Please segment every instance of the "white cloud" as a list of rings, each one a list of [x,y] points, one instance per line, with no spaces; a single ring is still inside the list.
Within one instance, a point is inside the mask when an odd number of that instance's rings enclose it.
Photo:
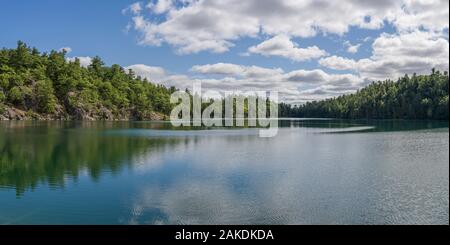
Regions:
[[[193,66],[190,71],[194,73],[190,76],[179,74],[171,74],[160,67],[149,66],[141,64],[125,67],[125,69],[132,69],[136,74],[153,82],[169,86],[174,86],[182,90],[186,88],[191,89],[193,82],[197,81],[202,83],[202,87],[206,90],[211,89],[221,92],[230,91],[239,91],[243,92],[256,91],[279,91],[281,101],[297,103],[334,96],[348,92],[352,92],[364,85],[362,79],[355,75],[349,74],[329,74],[319,69],[313,70],[297,70],[289,72],[285,72],[279,68],[268,68],[256,66],[247,66],[225,63],[218,63],[216,64],[210,64]],[[313,88],[319,88],[326,89],[327,93],[303,93],[302,90],[307,90]]]
[[[375,40],[372,46],[373,50],[372,58],[366,59],[358,60],[358,70],[362,76],[372,79],[384,79],[389,77],[394,79],[405,74],[410,74],[414,73],[423,74],[428,74],[432,68],[436,68],[440,70],[449,70],[449,43],[446,39],[439,37],[427,32],[421,32],[417,31],[412,33],[396,34],[392,35],[388,34],[384,34]]]
[[[58,52],[63,52],[64,50],[67,54],[73,51],[72,50],[70,47],[69,47],[63,47],[59,49]]]
[[[171,74],[161,67],[144,65],[145,64],[136,64],[125,67],[126,70],[132,69],[136,76],[144,78],[153,83],[161,84],[169,87],[174,85],[176,88],[183,89],[192,87],[192,81],[195,80],[190,78],[185,75],[175,74]]]
[[[157,14],[162,14],[166,12],[167,12],[173,8],[173,0],[158,0],[156,3],[150,2],[149,3],[146,7],[150,9],[153,12]]]
[[[427,74],[434,68],[445,71],[449,71],[449,41],[442,37],[434,35],[433,33],[427,32],[415,31],[415,32],[396,34],[383,34],[372,43],[373,52],[370,58],[361,59],[357,61],[341,57],[334,56],[319,60],[320,65],[333,69],[340,70],[356,70],[364,79],[375,80],[383,80],[387,78],[395,79],[400,76],[413,73],[422,74]]]
[[[205,87],[223,90],[278,90],[285,102],[302,102],[310,100],[321,99],[355,91],[371,80],[395,79],[400,76],[413,73],[426,74],[434,67],[440,70],[449,70],[448,17],[448,0],[381,0],[377,1],[367,0],[324,1],[310,0],[223,0],[219,1],[207,0],[155,0],[146,5],[148,11],[128,11],[134,14],[130,26],[140,34],[139,43],[143,45],[159,46],[165,44],[172,46],[178,54],[187,54],[205,51],[216,53],[228,52],[242,38],[267,39],[245,50],[239,56],[249,56],[253,54],[282,57],[295,61],[303,61],[321,58],[318,62],[321,66],[340,71],[347,71],[347,74],[333,74],[320,69],[307,70],[302,69],[286,72],[279,68],[268,68],[257,66],[249,66],[227,63],[218,63],[192,66],[190,75],[170,74],[161,68],[142,65],[131,66],[136,73],[153,81],[182,88],[191,87],[193,81],[202,81]],[[334,54],[330,56],[323,50],[316,46],[302,47],[293,40],[320,35],[337,34],[344,38],[350,27],[369,29],[381,29],[387,22],[394,27],[394,33],[370,37],[362,37],[353,42],[345,41],[344,46],[348,53],[357,53],[362,45],[372,45],[372,55],[366,58],[355,60]]]
[[[161,67],[149,66],[142,64],[137,64],[125,67],[126,70],[132,69],[135,74],[135,75],[140,76],[144,78],[147,78],[149,81],[159,83],[164,82],[164,79],[166,79],[167,75],[166,71]]]
[[[357,69],[357,62],[351,59],[335,56],[331,56],[329,57],[323,58],[319,60],[319,64],[325,67],[337,70],[353,70]]]
[[[88,56],[84,56],[86,57],[70,57],[66,59],[70,62],[75,62],[76,59],[78,59],[80,63],[81,66],[83,67],[87,67],[91,64],[92,60],[92,58]]]
[[[372,46],[373,48],[373,59],[390,59],[400,57],[413,57],[417,58],[424,57],[437,57],[436,61],[442,62],[444,58],[448,63],[448,50],[449,44],[447,40],[441,37],[428,32],[414,31],[416,32],[397,34],[383,34],[375,40]]]
[[[136,15],[141,13],[142,9],[143,11],[142,4],[141,2],[136,2],[132,4],[126,8],[122,10],[122,14],[126,14],[127,12],[131,12],[131,13]]]
[[[317,98],[317,96],[338,96],[343,94],[344,93],[351,93],[355,91],[355,89],[343,87],[332,85],[322,85],[311,89],[307,89],[300,92],[301,97],[302,96],[311,96]]]
[[[338,85],[347,87],[345,88],[356,86],[362,82],[360,78],[354,75],[350,74],[329,74],[319,69],[313,70],[298,70],[290,72],[285,75],[285,79],[290,82],[301,83],[310,83],[318,85],[325,84],[338,86]]]
[[[311,37],[320,33],[345,34],[351,26],[367,29],[379,29],[387,22],[392,24],[401,31],[410,30],[415,30],[420,27],[435,32],[440,32],[448,28],[448,0],[401,0],[397,1],[387,0],[374,1],[370,0],[323,1],[311,0],[297,1],[291,0],[230,0],[214,1],[210,0],[159,0],[149,5],[153,13],[164,15],[162,18],[148,18],[138,11],[133,18],[133,28],[140,33],[140,43],[146,45],[159,45],[163,43],[167,43],[176,48],[177,52],[182,54],[208,51],[219,53],[228,51],[238,39],[246,37],[256,38],[262,34],[271,36],[284,35],[291,37]]]
[[[280,68],[276,68],[272,69],[255,66],[245,66],[233,64],[225,63],[216,63],[218,64],[199,65],[193,66],[190,70],[197,73],[206,74],[211,74],[231,76],[242,77],[264,77],[278,75],[283,73],[283,70]]]
[[[362,40],[364,43],[372,40],[372,37],[370,36],[368,36],[362,39]]]
[[[449,28],[449,0],[403,0],[403,10],[396,14],[393,21],[396,26],[401,32],[406,31],[414,31],[420,28],[435,32],[439,32],[443,30]]]
[[[239,65],[224,63],[216,63],[218,64],[198,65],[191,67],[191,71],[198,73],[207,74],[229,75],[240,75],[244,73],[245,67]]]
[[[353,44],[348,41],[347,40],[344,44],[345,47],[346,45],[347,51],[348,52],[353,54],[357,53],[361,45],[362,44]]]
[[[278,35],[274,37],[248,49],[248,52],[258,54],[265,56],[278,56],[290,59],[296,61],[304,61],[319,58],[323,56],[327,55],[327,53],[316,46],[309,47],[305,48],[299,48],[297,43],[292,42],[288,36],[284,35]]]

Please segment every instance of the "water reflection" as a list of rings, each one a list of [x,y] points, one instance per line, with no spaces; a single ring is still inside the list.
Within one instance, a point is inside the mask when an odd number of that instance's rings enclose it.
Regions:
[[[131,224],[448,224],[448,133],[423,131],[416,134],[404,133],[374,135],[368,134],[329,135],[315,134],[306,140],[302,134],[294,134],[289,130],[282,130],[278,138],[269,140],[247,137],[206,138],[197,143],[195,148],[208,149],[198,157],[187,152],[180,152],[172,156],[170,163],[180,163],[184,159],[183,172],[166,175],[164,181],[157,181],[140,187],[128,204],[130,211],[121,221]],[[221,153],[225,147],[228,154]]]
[[[0,122],[0,223],[37,224],[306,224],[448,224],[449,191],[448,164],[448,122],[408,122],[388,121],[376,122],[309,119],[305,120],[283,121],[277,138],[258,138],[258,129],[211,129],[207,131],[171,130],[170,124],[161,122],[153,123],[119,122],[115,123],[47,122]],[[17,198],[12,198],[9,191],[14,191]]]
[[[94,181],[99,181],[102,173],[107,172],[114,175],[126,168],[130,168],[144,156],[148,158],[156,151],[169,148],[181,141],[169,138],[159,138],[149,139],[144,137],[106,136],[102,134],[102,129],[110,129],[111,125],[100,123],[70,123],[58,122],[50,123],[16,122],[2,123],[3,129],[0,128],[0,187],[14,188],[20,197],[27,189],[35,189],[39,183],[47,183],[53,187],[63,187],[68,180],[77,180],[80,173],[87,172]],[[146,126],[155,128],[161,124],[151,124]],[[126,126],[119,124],[114,127]]]

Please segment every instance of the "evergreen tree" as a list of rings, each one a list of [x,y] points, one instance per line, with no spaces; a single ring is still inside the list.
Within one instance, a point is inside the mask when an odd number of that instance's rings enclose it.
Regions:
[[[360,119],[429,119],[448,120],[449,77],[447,72],[442,73],[433,69],[430,75],[419,75],[414,74],[410,77],[406,75],[395,82],[390,80],[375,82],[353,94],[340,96],[336,98],[327,99],[322,101],[316,101],[307,103],[298,107],[293,107],[286,104],[280,104],[280,113],[282,117],[308,117],[331,118]]]
[[[133,72],[128,72],[118,65],[106,66],[100,57],[94,57],[90,65],[86,68],[81,66],[78,59],[72,62],[67,61],[65,51],[53,51],[41,54],[36,48],[31,48],[19,40],[16,49],[0,49],[0,113],[7,107],[15,107],[22,110],[42,114],[52,114],[59,113],[58,117],[78,119],[92,118],[97,119],[149,119],[153,112],[168,115],[171,109],[170,96],[174,88],[169,89],[161,85],[156,85],[146,80],[135,76]]]

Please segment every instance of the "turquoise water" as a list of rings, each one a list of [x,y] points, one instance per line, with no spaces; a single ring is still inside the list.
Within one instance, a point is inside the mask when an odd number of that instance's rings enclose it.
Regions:
[[[448,122],[406,121],[346,121],[344,120],[282,120],[278,135],[273,138],[258,138],[258,129],[211,129],[207,130],[173,129],[168,123],[160,122],[111,123],[105,122],[0,122],[0,224],[445,224],[449,225],[449,137]]]

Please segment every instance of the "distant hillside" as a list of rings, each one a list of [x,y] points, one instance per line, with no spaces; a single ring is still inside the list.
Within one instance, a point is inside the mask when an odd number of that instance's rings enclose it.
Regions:
[[[78,59],[73,62],[66,61],[65,52],[52,51],[48,53],[41,53],[35,48],[31,48],[19,41],[16,49],[0,49],[0,120],[11,119],[23,120],[32,119],[49,120],[53,119],[72,120],[129,120],[162,119],[169,114],[171,109],[170,100],[170,95],[175,89],[153,84],[146,80],[135,76],[131,71],[127,72],[117,64],[107,68],[99,57],[93,58],[92,63],[88,68],[81,67]]]
[[[410,77],[406,75],[395,82],[390,80],[375,82],[353,94],[345,95],[335,98],[307,103],[301,106],[295,107],[285,104],[281,104],[279,111],[282,117],[307,117],[357,119],[430,119],[449,120],[449,114],[448,108],[449,102],[449,79],[448,72],[443,73],[433,70],[430,75],[414,75]]]

